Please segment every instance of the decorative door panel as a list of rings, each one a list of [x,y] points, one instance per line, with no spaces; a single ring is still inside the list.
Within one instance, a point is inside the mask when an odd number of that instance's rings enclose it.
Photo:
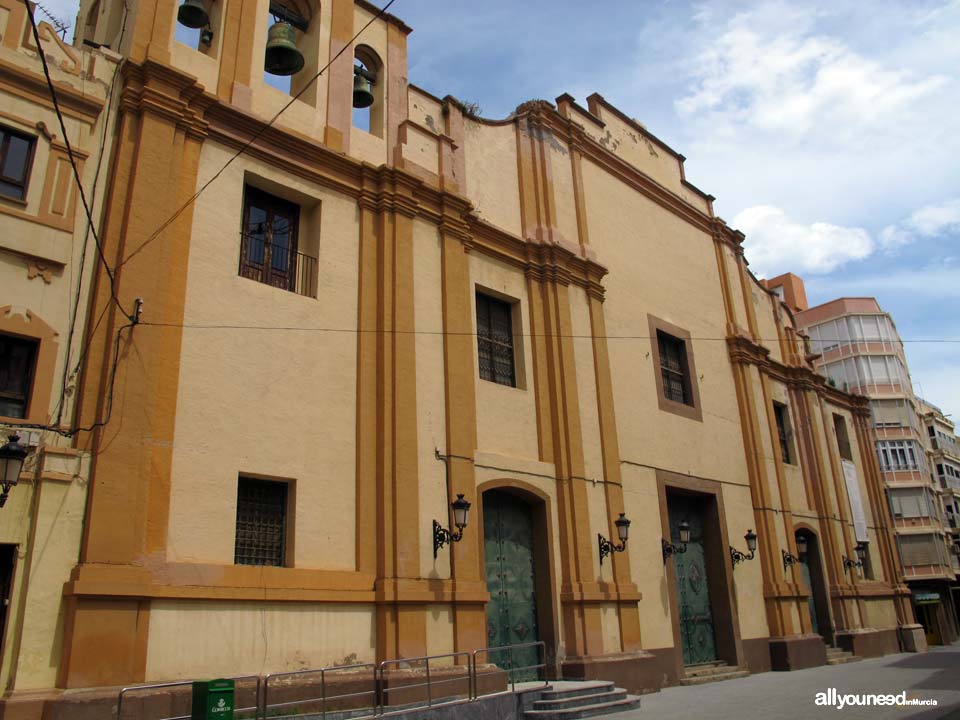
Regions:
[[[533,550],[533,527],[531,509],[521,501],[506,493],[490,491],[483,495],[485,564],[487,583],[490,599],[487,609],[488,645],[492,647],[538,641]],[[490,660],[501,667],[520,668],[535,665],[539,662],[537,647],[531,647],[491,655]],[[537,669],[519,670],[512,675],[517,681],[537,678]]]
[[[712,662],[717,659],[712,611],[706,569],[706,560],[704,552],[702,510],[693,502],[683,497],[669,499],[671,542],[680,545],[678,524],[684,519],[689,523],[691,535],[685,552],[673,555],[678,594],[680,633],[684,665]]]
[[[799,563],[802,580],[807,591],[809,594],[808,601],[812,627],[813,632],[819,634],[818,623],[815,600],[813,594],[813,590],[809,565],[805,562]]]

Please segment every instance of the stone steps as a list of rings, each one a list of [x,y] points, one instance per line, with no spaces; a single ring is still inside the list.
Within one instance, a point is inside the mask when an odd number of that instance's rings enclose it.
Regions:
[[[612,682],[589,682],[556,682],[552,688],[541,693],[540,699],[533,702],[532,707],[524,712],[524,720],[576,720],[583,718],[622,712],[640,707],[640,697],[630,695],[622,688],[616,688]]]
[[[836,665],[859,661],[863,658],[853,655],[852,652],[842,650],[841,648],[827,646],[827,665]]]
[[[686,686],[697,685],[739,678],[748,676],[750,672],[720,662],[687,667],[685,671],[686,676],[680,679],[680,684]]]

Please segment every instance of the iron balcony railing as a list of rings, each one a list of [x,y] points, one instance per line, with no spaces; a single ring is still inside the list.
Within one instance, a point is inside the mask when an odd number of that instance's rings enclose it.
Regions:
[[[241,233],[241,243],[239,269],[239,274],[244,277],[307,297],[317,298],[317,258],[297,251],[289,246],[267,242],[263,235]]]

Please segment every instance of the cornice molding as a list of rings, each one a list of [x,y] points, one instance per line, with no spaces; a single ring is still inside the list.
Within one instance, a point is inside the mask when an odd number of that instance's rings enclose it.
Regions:
[[[788,365],[771,358],[769,349],[742,335],[727,336],[728,353],[732,363],[755,365],[765,374],[778,381],[801,390],[814,392],[824,400],[836,406],[844,408],[859,416],[870,416],[869,397],[844,392],[827,384],[827,380],[810,367]]]

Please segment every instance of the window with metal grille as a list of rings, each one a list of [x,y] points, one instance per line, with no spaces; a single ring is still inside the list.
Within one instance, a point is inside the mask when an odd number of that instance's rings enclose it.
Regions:
[[[516,387],[512,325],[512,308],[511,304],[477,292],[476,300],[479,371],[481,379],[487,380],[512,387]]]
[[[685,342],[658,329],[657,334],[661,375],[664,395],[668,400],[689,405],[693,404],[690,391],[690,383]]]
[[[34,153],[35,138],[29,135],[23,134],[5,127],[0,127],[0,194],[16,200],[24,200],[25,196]]]
[[[0,416],[12,418],[25,418],[28,409],[30,394],[33,382],[37,343],[23,338],[7,335],[0,335]]]
[[[286,523],[288,487],[286,483],[241,477],[238,483],[235,564],[279,566],[285,566]]]
[[[792,449],[792,433],[788,410],[786,405],[775,402],[773,404],[782,458],[783,462],[787,464],[793,464]]]

